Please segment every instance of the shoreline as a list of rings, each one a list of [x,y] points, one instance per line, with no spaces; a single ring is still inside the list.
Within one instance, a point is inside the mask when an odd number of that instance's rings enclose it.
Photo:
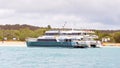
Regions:
[[[26,42],[24,41],[0,41],[0,46],[14,46],[27,47]],[[102,43],[103,46],[116,46],[120,47],[120,43]]]
[[[103,46],[120,46],[120,43],[102,43]]]
[[[26,42],[24,41],[0,41],[0,46],[17,46],[22,47],[26,47]]]

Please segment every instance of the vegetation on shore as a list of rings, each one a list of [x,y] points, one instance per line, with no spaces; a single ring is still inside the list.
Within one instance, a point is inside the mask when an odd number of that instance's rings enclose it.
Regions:
[[[102,40],[102,38],[109,38],[111,40],[108,42],[120,43],[120,31],[114,31],[110,32],[106,31],[107,32],[103,31],[105,32],[98,30],[95,31],[96,35],[98,35],[99,39],[98,37],[98,40]]]
[[[45,31],[53,29],[53,27],[52,29],[50,25],[49,25],[46,27],[40,27],[28,25],[24,24],[25,25],[14,24],[16,25],[10,25],[6,24],[8,25],[0,25],[0,40],[3,40],[3,38],[7,38],[7,40],[13,40],[14,37],[16,40],[25,41],[26,38],[31,37],[36,37],[44,35]],[[92,30],[95,31],[96,35],[100,36],[99,37],[98,40],[102,40],[102,38],[110,38],[110,41],[108,42],[113,42],[120,43],[120,30]]]
[[[46,27],[36,27],[38,26],[25,25],[26,24],[22,25],[17,24],[15,25],[0,25],[0,40],[4,40],[5,39],[10,40],[14,40],[25,41],[26,38],[31,37],[37,37],[43,35],[45,32],[46,31],[51,29],[51,26],[49,25]]]

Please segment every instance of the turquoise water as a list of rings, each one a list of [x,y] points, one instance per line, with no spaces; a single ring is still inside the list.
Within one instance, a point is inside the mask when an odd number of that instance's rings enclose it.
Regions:
[[[0,68],[120,68],[120,48],[115,47],[113,48],[91,48],[81,49],[65,48],[44,48],[46,47],[40,48],[35,48],[19,47],[0,47]]]

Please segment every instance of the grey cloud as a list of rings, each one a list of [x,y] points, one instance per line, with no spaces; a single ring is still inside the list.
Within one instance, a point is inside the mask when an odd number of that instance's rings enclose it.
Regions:
[[[20,22],[24,22],[26,19],[28,23],[29,22],[32,21],[30,20],[37,22],[42,22],[47,23],[51,22],[50,25],[53,22],[63,22],[65,20],[67,20],[71,22],[77,22],[77,24],[84,22],[87,22],[89,24],[95,24],[95,22],[98,22],[102,24],[101,26],[105,25],[109,28],[110,28],[109,25],[114,25],[112,26],[116,27],[114,26],[119,27],[120,23],[120,10],[119,6],[120,2],[119,0],[87,0],[0,0],[0,9],[11,9],[15,11],[13,14],[12,11],[10,15],[10,13],[6,15],[1,15],[0,13],[0,19],[4,18],[13,19],[13,20],[15,19],[19,20],[24,19],[24,20]],[[64,18],[58,18],[60,17],[60,15]],[[70,18],[72,16],[74,16],[74,18]],[[81,19],[85,19],[86,20],[81,20]],[[57,17],[56,19],[55,21],[55,17]],[[44,21],[47,20],[49,21]],[[78,17],[79,19],[78,21]],[[29,19],[30,21],[28,21]],[[16,22],[15,20],[14,22]],[[56,26],[55,24],[54,26]],[[71,20],[72,19],[74,20]]]

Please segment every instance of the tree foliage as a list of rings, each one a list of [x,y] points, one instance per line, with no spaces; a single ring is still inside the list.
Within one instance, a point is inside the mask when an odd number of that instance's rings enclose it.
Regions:
[[[120,43],[120,32],[117,32],[113,34],[113,37],[116,43]]]
[[[95,33],[99,38],[97,39],[101,40],[103,38],[107,37],[111,37],[111,35],[107,33],[104,33],[99,31],[95,31]]]
[[[120,32],[115,32],[111,33],[98,31],[95,31],[96,35],[98,35],[100,41],[102,38],[110,38],[110,42],[113,42],[120,43]]]
[[[39,27],[28,25],[23,24],[25,25],[14,24],[16,25],[12,25],[6,24],[8,25],[0,25],[0,40],[1,40],[5,37],[7,37],[7,40],[13,40],[13,38],[16,38],[16,40],[25,41],[26,38],[31,37],[36,37],[44,35],[45,31],[53,29],[53,27],[52,29],[50,25],[47,25],[49,26],[42,28],[44,27]],[[118,29],[117,32],[113,31],[108,31],[108,29],[106,33],[106,31],[97,30],[95,31],[96,35],[98,35],[99,38],[98,39],[100,40],[105,37],[109,37],[111,40],[111,42],[115,42],[120,43],[120,32]]]
[[[31,30],[28,28],[22,28],[18,30],[0,30],[0,40],[1,40],[6,37],[8,41],[9,40],[13,40],[13,38],[16,38],[16,40],[25,41],[26,38],[32,37],[36,37],[44,35],[45,31],[50,29],[46,28],[43,28],[35,30]]]

